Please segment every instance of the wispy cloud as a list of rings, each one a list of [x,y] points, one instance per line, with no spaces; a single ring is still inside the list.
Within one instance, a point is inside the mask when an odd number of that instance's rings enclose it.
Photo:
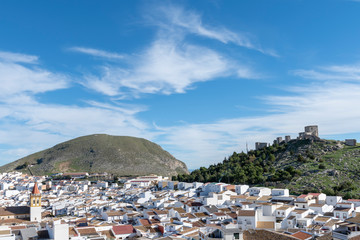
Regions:
[[[58,143],[64,141],[77,137],[97,133],[105,133],[113,135],[132,136],[150,139],[154,138],[154,133],[150,130],[148,124],[138,119],[135,114],[142,109],[136,110],[136,106],[132,106],[128,109],[106,106],[106,104],[96,103],[86,106],[71,106],[55,104],[44,104],[33,101],[29,103],[6,104],[0,103],[0,120],[2,123],[0,126],[0,145],[7,145],[6,149],[0,150],[1,162],[2,163],[22,157],[27,154],[42,150]]]
[[[360,64],[356,64],[352,65],[337,65],[324,67],[320,67],[316,69],[308,70],[297,70],[293,71],[294,74],[304,78],[322,80],[336,80],[355,81],[359,81],[360,79]]]
[[[110,52],[102,50],[92,48],[78,47],[72,47],[68,49],[68,50],[85,54],[90,55],[95,57],[99,57],[104,58],[111,60],[120,60],[124,58],[124,55],[118,54],[119,53]]]
[[[36,56],[24,54],[8,52],[0,51],[0,61],[6,62],[19,63],[27,63],[34,64],[38,62],[38,57]]]
[[[214,80],[220,77],[234,76],[238,78],[249,79],[261,78],[261,74],[257,73],[249,66],[245,63],[241,63],[211,48],[194,44],[187,41],[187,35],[197,35],[216,40],[225,43],[234,43],[240,46],[260,50],[243,34],[236,34],[225,28],[212,28],[204,25],[199,14],[192,11],[186,11],[181,7],[160,7],[155,10],[147,13],[149,23],[155,24],[158,28],[155,40],[139,53],[128,54],[121,63],[113,64],[107,63],[100,67],[101,71],[100,74],[90,74],[85,77],[86,81],[83,85],[105,95],[119,97],[138,96],[143,93],[160,94],[164,94],[183,93],[190,89],[194,88],[196,83]],[[83,48],[77,47],[71,49],[83,51]]]
[[[319,124],[320,136],[334,136],[342,134],[360,133],[360,125],[357,123],[360,118],[360,111],[356,111],[356,106],[360,105],[360,85],[357,81],[343,82],[333,81],[333,77],[329,77],[320,82],[314,82],[310,83],[306,86],[295,86],[288,89],[289,94],[284,96],[269,96],[262,98],[268,106],[269,113],[265,116],[227,119],[207,124],[187,124],[165,128],[161,128],[163,133],[160,143],[173,152],[178,158],[183,160],[188,163],[191,167],[199,167],[219,162],[234,151],[246,151],[245,147],[248,142],[250,148],[254,148],[255,141],[263,141],[271,143],[274,138],[278,136],[290,135],[294,138],[299,132],[303,131],[303,126],[314,124]],[[354,65],[344,66],[338,65],[323,68],[337,72],[358,71]],[[317,76],[314,74],[313,79],[318,80]]]
[[[70,87],[68,78],[40,67],[26,66],[19,63],[0,60],[0,84],[5,87],[0,96],[0,144],[7,144],[6,148],[0,149],[3,163],[78,136],[96,133],[107,133],[115,135],[126,135],[142,137],[155,141],[178,158],[184,161],[192,168],[217,163],[234,151],[245,150],[246,142],[252,148],[257,140],[271,142],[276,136],[288,134],[295,138],[305,125],[318,124],[322,135],[333,135],[360,132],[359,120],[360,112],[353,109],[360,104],[360,84],[356,81],[346,81],[340,84],[331,77],[327,77],[320,81],[313,81],[307,86],[290,87],[288,96],[269,96],[262,98],[268,105],[269,113],[265,116],[225,119],[205,124],[184,123],[168,127],[154,126],[138,118],[137,114],[148,109],[143,106],[106,103],[93,100],[86,101],[87,105],[83,106],[40,103],[35,94]],[[115,95],[125,87],[141,92],[184,92],[195,82],[206,81],[216,76],[222,76],[238,70],[225,58],[210,49],[189,45],[179,47],[175,41],[165,42],[156,42],[134,61],[143,60],[130,71],[126,71],[119,67],[107,69],[106,81],[99,77],[100,86],[103,82],[111,85],[108,89],[115,89]],[[323,67],[321,71],[325,74],[358,74],[357,65],[333,66]],[[314,79],[318,79],[316,75],[310,76]],[[247,75],[246,71],[238,74]],[[114,78],[120,74],[122,78]]]
[[[129,90],[134,93],[160,93],[164,94],[179,93],[183,93],[190,88],[197,82],[208,81],[217,77],[230,75],[235,73],[235,67],[231,61],[212,50],[194,45],[183,44],[180,46],[173,41],[157,40],[152,46],[139,56],[131,60],[132,67],[126,70],[120,67],[113,66],[111,67],[107,66],[102,68],[102,75],[99,77],[93,76],[88,76],[88,87],[92,88],[110,96],[118,95],[127,90]],[[242,77],[251,77],[251,71],[246,69]]]
[[[38,58],[34,56],[19,54],[8,53],[2,55],[2,58],[0,58],[0,83],[1,87],[0,96],[0,101],[5,99],[8,101],[20,94],[29,93],[33,94],[60,89],[67,87],[69,83],[67,76],[58,73],[54,73],[41,68],[37,66],[25,66],[21,63],[32,63],[36,62]]]
[[[8,104],[0,103],[0,120],[2,123],[0,126],[0,145],[5,144],[9,147],[4,151],[8,153],[9,148],[15,151],[20,148],[19,154],[24,153],[23,149],[28,149],[28,153],[42,150],[63,141],[80,136],[98,133],[105,133],[115,135],[121,135],[142,137],[150,139],[155,135],[149,131],[149,127],[147,123],[137,119],[136,114],[143,109],[136,109],[138,106],[131,106],[127,109],[108,106],[106,104],[96,103],[86,106],[71,106],[55,104],[44,104],[34,101],[33,102]],[[2,154],[1,162],[15,160],[20,155],[7,155],[8,159]]]
[[[195,11],[187,10],[183,8],[178,6],[171,5],[169,6],[163,6],[156,8],[152,12],[148,14],[148,19],[150,19],[150,22],[160,27],[167,34],[171,33],[182,34],[180,33],[186,34],[190,33],[207,38],[213,39],[221,42],[225,44],[232,43],[237,45],[243,47],[256,50],[265,54],[274,56],[278,56],[274,50],[265,50],[258,44],[253,40],[251,40],[251,34],[242,32],[235,32],[221,26],[217,27],[210,26],[203,23],[202,16]]]
[[[85,106],[42,103],[38,101],[37,94],[71,87],[71,78],[63,74],[55,73],[36,65],[36,67],[32,66],[23,65],[23,63],[28,63],[26,55],[18,55],[24,56],[22,62],[18,56],[15,62],[12,53],[5,56],[11,56],[4,59],[0,59],[0,83],[1,87],[0,96],[0,146],[7,146],[0,150],[1,159],[2,163],[21,157],[29,153],[41,150],[55,144],[78,136],[96,133],[106,133],[118,135],[127,135],[151,138],[152,134],[147,124],[136,117],[137,113],[146,110],[143,106],[103,103],[93,100],[85,101]]]

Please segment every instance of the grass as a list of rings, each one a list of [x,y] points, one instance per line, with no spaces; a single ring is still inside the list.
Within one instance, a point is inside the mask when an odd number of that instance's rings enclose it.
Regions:
[[[338,150],[339,141],[332,140],[328,140],[325,142],[316,142],[311,144],[305,141],[299,141],[289,145],[286,151],[293,151],[292,155],[286,159],[279,159],[276,164],[276,168],[282,167],[284,168],[289,165],[291,165],[303,172],[303,176],[297,178],[293,178],[291,182],[285,186],[293,193],[299,194],[306,189],[311,189],[321,191],[328,188],[332,189],[340,185],[345,182],[354,182],[354,184],[360,186],[360,166],[359,162],[360,158],[360,143],[355,146],[344,146]],[[360,197],[360,189],[356,188],[355,190],[351,190],[352,195]],[[306,159],[305,163],[297,161],[297,157],[300,153]],[[333,172],[334,170],[338,172],[338,176],[330,176],[330,172]],[[336,193],[344,195],[347,191],[346,190]],[[308,158],[312,153],[315,157],[315,159]],[[319,168],[320,164],[326,167],[323,169]],[[325,153],[324,151],[329,151]]]

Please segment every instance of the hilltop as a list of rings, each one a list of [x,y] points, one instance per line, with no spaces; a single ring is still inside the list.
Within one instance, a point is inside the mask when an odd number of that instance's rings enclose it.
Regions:
[[[115,174],[121,176],[155,174],[166,176],[188,173],[187,166],[182,162],[176,159],[158,145],[145,139],[125,136],[113,136],[102,134],[95,134],[81,137],[61,143],[53,147],[40,152],[35,153],[0,167],[0,172],[7,172],[15,170],[29,173],[29,169],[33,175],[45,175],[62,172],[79,172],[100,173],[105,172]]]
[[[292,140],[288,143],[276,144],[264,148],[259,150],[253,150],[246,153],[237,153],[235,152],[221,163],[212,165],[207,168],[203,167],[194,171],[190,174],[180,175],[174,179],[182,181],[223,182],[237,184],[245,184],[266,186],[280,188],[288,188],[292,193],[297,194],[320,191],[332,195],[344,195],[349,198],[356,198],[360,197],[360,146],[346,146],[344,142],[328,140]]]

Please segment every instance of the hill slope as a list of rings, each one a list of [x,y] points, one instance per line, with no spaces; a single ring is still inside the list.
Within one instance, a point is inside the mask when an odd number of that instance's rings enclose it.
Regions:
[[[234,152],[229,158],[218,164],[209,166],[208,168],[203,167],[194,171],[189,175],[180,175],[176,179],[183,181],[212,181],[216,182],[220,181],[229,183],[258,185],[282,188],[288,188],[292,193],[296,194],[305,193],[311,191],[321,191],[332,195],[337,194],[355,198],[360,197],[360,146],[345,146],[344,142],[337,141],[323,140],[313,142],[309,140],[294,140],[286,144],[277,145],[271,146],[261,150],[251,151],[247,154]]]
[[[106,172],[121,175],[138,175],[155,174],[167,176],[182,173],[188,173],[185,163],[181,162],[165,151],[158,145],[147,140],[133,137],[117,136],[113,136],[102,134],[97,134],[77,138],[57,145],[44,151],[38,152],[8,164],[0,167],[0,172],[6,172],[16,170],[26,172],[28,165],[34,175],[39,175],[63,172],[84,172],[97,173]]]

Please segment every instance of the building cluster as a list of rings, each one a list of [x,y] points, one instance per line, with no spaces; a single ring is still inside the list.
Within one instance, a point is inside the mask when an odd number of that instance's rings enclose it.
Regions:
[[[137,239],[246,239],[356,239],[360,237],[360,200],[356,199],[343,200],[341,196],[328,196],[323,193],[310,193],[298,196],[289,195],[289,189],[272,189],[265,187],[250,187],[246,185],[233,185],[222,183],[177,182],[158,176],[146,176],[115,183],[100,181],[91,182],[85,179],[49,180],[44,177],[35,177],[13,172],[0,174],[0,240],[28,240],[32,239],[77,240]]]

